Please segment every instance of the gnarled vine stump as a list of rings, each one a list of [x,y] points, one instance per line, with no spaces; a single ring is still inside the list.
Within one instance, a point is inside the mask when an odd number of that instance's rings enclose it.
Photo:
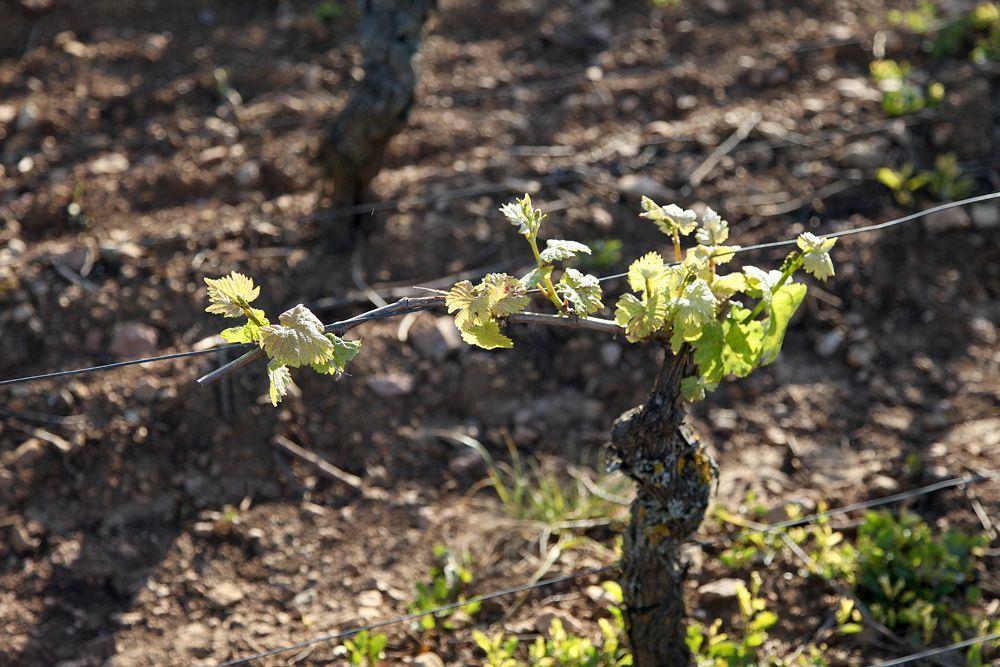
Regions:
[[[371,183],[382,167],[386,148],[391,138],[402,129],[413,104],[417,76],[413,63],[420,45],[422,28],[436,4],[436,0],[361,0],[360,44],[363,55],[364,77],[341,113],[326,129],[318,155],[324,171],[324,191],[329,192],[332,184],[332,205],[336,208],[351,208],[372,200]],[[323,231],[328,240],[348,241],[358,226],[361,214],[359,210],[356,214],[325,220]]]
[[[708,454],[683,424],[686,409],[680,391],[680,381],[691,369],[690,354],[674,356],[667,350],[655,387],[645,404],[623,413],[613,425],[611,449],[622,471],[637,482],[637,495],[631,507],[631,518],[624,537],[622,583],[626,622],[635,665],[639,667],[672,667],[690,664],[691,656],[685,642],[685,608],[683,596],[686,566],[681,560],[681,546],[699,527],[706,513],[716,468]]]

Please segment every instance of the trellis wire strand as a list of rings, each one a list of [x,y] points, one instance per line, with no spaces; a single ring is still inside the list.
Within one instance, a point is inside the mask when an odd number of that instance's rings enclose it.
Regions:
[[[884,497],[852,504],[830,510],[780,522],[757,528],[748,529],[706,540],[692,540],[701,546],[709,546],[738,539],[758,533],[769,533],[818,521],[824,519],[866,509],[893,504],[938,491],[959,486],[987,481],[997,481],[1000,477],[1000,472],[991,470],[940,481],[926,486]]]
[[[890,228],[922,218],[932,214],[953,208],[968,205],[1000,198],[1000,191],[993,192],[939,205],[898,218],[884,222],[838,232],[829,232],[817,235],[823,238],[832,237],[843,237]],[[739,246],[725,252],[725,255],[742,253],[750,251],[797,245],[797,238],[744,246]],[[598,278],[602,282],[625,277],[629,274],[626,272]],[[671,262],[668,266],[676,266],[682,262]]]
[[[533,583],[520,585],[473,597],[465,601],[449,603],[429,610],[415,612],[337,633],[331,633],[281,647],[221,663],[216,667],[230,667],[247,663],[254,660],[275,655],[289,651],[308,647],[317,644],[349,638],[364,631],[369,631],[421,618],[426,616],[456,609],[464,606],[535,589],[546,587],[615,569],[618,563],[551,578]]]
[[[958,642],[945,646],[931,649],[899,658],[883,662],[870,664],[869,667],[893,667],[913,662],[925,658],[934,656],[964,648],[978,644],[1000,639],[1000,632],[988,634]]]
[[[462,602],[455,602],[420,612],[416,612],[335,633],[331,633],[221,663],[216,667],[230,667],[247,663],[254,660],[330,641],[337,641],[351,637],[361,632],[374,630],[461,607],[471,603],[481,602],[606,572],[618,568],[622,562],[618,561],[611,564],[575,573],[555,577],[530,584],[525,584],[484,594]],[[721,541],[736,539],[749,534],[775,532],[791,526],[815,522],[821,519],[873,507],[901,502],[905,500],[964,484],[999,479],[995,471],[953,478],[906,492],[853,504],[832,510],[807,516],[793,521],[787,521],[740,532],[708,541],[691,540],[702,546],[714,544]],[[892,664],[904,663],[887,663],[876,667],[887,667]]]
[[[249,344],[231,344],[203,350],[183,352],[134,360],[124,361],[78,369],[64,370],[11,379],[0,380],[0,386],[51,379],[113,369],[134,365],[195,356],[239,348],[246,349],[253,346]],[[835,236],[840,237],[885,229],[916,220],[930,214],[948,209],[1000,198],[1000,191],[982,195],[940,205],[885,222],[834,233],[828,233],[821,236]],[[740,247],[730,252],[739,253],[755,250],[795,245],[796,239],[785,240]],[[628,276],[627,272],[603,277],[598,280],[603,282]],[[328,329],[336,328],[337,322],[326,327]]]

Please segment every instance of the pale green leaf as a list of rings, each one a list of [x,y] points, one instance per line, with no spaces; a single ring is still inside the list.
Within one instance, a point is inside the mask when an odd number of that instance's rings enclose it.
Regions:
[[[599,280],[595,276],[582,273],[572,268],[568,268],[561,277],[559,282],[555,286],[556,292],[567,301],[573,313],[584,318],[603,307],[601,289]]]
[[[684,235],[689,234],[697,225],[697,217],[693,210],[682,209],[673,203],[662,207],[648,197],[643,196],[641,202],[643,212],[639,216],[654,222],[660,231],[669,236],[673,236],[675,232]]]
[[[485,291],[488,296],[488,308],[496,316],[502,317],[520,312],[526,308],[530,300],[524,293],[524,288],[517,279],[506,274],[494,273],[486,276],[483,281]]]
[[[743,271],[746,281],[747,293],[756,298],[761,298],[769,308],[771,302],[773,291],[781,279],[782,273],[776,270],[766,271],[753,266],[744,266]]]
[[[287,366],[283,365],[274,358],[267,364],[267,370],[269,381],[269,397],[272,405],[276,407],[281,400],[287,393],[292,381],[291,375]]]
[[[541,261],[547,263],[552,263],[572,258],[580,254],[591,255],[591,250],[587,245],[575,241],[565,240],[547,240],[546,247],[540,254]]]
[[[703,325],[710,321],[714,320],[719,303],[707,282],[699,277],[684,286],[681,296],[675,298],[670,301],[670,310],[675,330],[680,330],[685,340],[695,340],[701,333]]]
[[[698,366],[702,377],[708,382],[718,383],[724,376],[724,363],[723,358],[724,336],[722,322],[712,321],[703,327],[701,336],[692,343],[694,350],[694,361]]]
[[[681,392],[684,399],[690,402],[695,402],[703,400],[706,396],[706,392],[709,388],[704,378],[701,375],[684,378],[681,381]]]
[[[208,287],[208,294],[210,305],[206,308],[206,312],[223,315],[225,317],[241,317],[245,314],[242,306],[255,300],[259,295],[260,287],[255,287],[251,278],[234,271],[230,275],[215,279],[208,278],[204,279]]]
[[[834,267],[829,252],[836,243],[837,238],[818,237],[807,232],[800,235],[797,240],[797,245],[803,253],[803,267],[806,272],[823,281],[835,274]]]
[[[699,244],[706,246],[719,246],[725,243],[729,236],[728,222],[721,218],[717,212],[710,208],[706,208],[705,212],[702,216],[702,223],[696,235],[696,239]]]
[[[499,209],[512,225],[518,227],[518,233],[530,238],[536,237],[541,223],[546,216],[538,209],[532,207],[530,196],[526,193],[524,197],[503,205]]]
[[[774,292],[771,302],[770,315],[765,324],[765,331],[761,346],[760,365],[767,365],[773,362],[780,351],[784,336],[789,322],[805,296],[807,286],[800,284],[787,284]]]
[[[333,345],[333,353],[330,359],[323,362],[311,364],[311,366],[316,372],[321,374],[338,375],[344,371],[348,363],[356,357],[362,345],[362,340],[349,340],[343,339],[331,333],[326,333],[325,336],[330,340]]]
[[[246,325],[224,329],[220,334],[228,343],[245,343],[256,342],[259,337],[259,328],[251,322]]]
[[[747,289],[747,284],[746,277],[741,273],[735,272],[722,276],[718,276],[712,284],[713,291],[719,299],[724,299],[736,293],[742,292]]]
[[[325,335],[323,324],[311,311],[301,303],[279,315],[279,324],[260,327],[260,344],[269,357],[284,365],[295,367],[324,362],[332,357],[334,345]]]
[[[634,261],[630,266],[628,272],[628,279],[630,287],[635,291],[644,293],[648,290],[654,291],[665,285],[670,274],[670,270],[665,264],[662,256],[655,252],[649,252]]]
[[[489,319],[490,303],[490,296],[481,286],[473,287],[469,281],[461,281],[452,287],[446,298],[446,304],[449,313],[459,311],[455,318],[456,326],[461,329],[478,324]]]
[[[718,245],[709,247],[709,258],[717,265],[723,265],[728,263],[734,259],[736,254],[740,249],[740,245]]]
[[[462,338],[468,343],[488,350],[498,348],[513,348],[513,341],[509,338],[500,333],[499,326],[497,322],[493,320],[488,320],[481,324],[472,325],[460,331]]]
[[[757,367],[759,362],[764,331],[763,324],[757,320],[745,321],[752,311],[735,305],[730,311],[722,324],[724,341],[723,356],[724,373],[734,375],[738,377],[745,377]]]
[[[615,316],[616,322],[626,330],[626,337],[631,343],[647,338],[653,333],[663,328],[667,314],[667,300],[663,294],[658,292],[652,292],[646,296],[646,300],[640,300],[632,294],[625,294],[618,300]]]
[[[551,265],[544,265],[541,267],[537,267],[520,279],[520,282],[525,289],[534,289],[541,285],[544,285],[545,279],[551,275],[553,268]]]
[[[778,618],[774,612],[768,611],[760,611],[748,625],[748,629],[753,632],[759,631],[763,631],[771,627],[777,622]]]
[[[453,286],[446,296],[446,302],[447,310],[449,314],[459,310],[463,310],[469,307],[474,297],[472,283],[467,280],[463,280]]]

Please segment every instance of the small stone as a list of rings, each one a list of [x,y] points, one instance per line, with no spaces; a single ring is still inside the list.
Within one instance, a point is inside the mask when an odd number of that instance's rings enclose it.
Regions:
[[[929,214],[923,218],[923,226],[928,232],[933,234],[940,233],[956,229],[963,229],[971,226],[971,220],[969,215],[964,208],[954,207]]]
[[[22,470],[30,467],[43,457],[46,451],[47,447],[46,443],[38,438],[30,438],[15,449],[12,460],[12,466],[18,470]]]
[[[113,330],[110,351],[113,355],[120,357],[137,357],[148,356],[155,351],[157,343],[157,333],[154,328],[142,323],[133,321],[116,324]]]
[[[563,610],[553,607],[543,607],[539,612],[535,619],[534,626],[536,631],[540,634],[547,635],[554,620],[559,620],[566,632],[573,634],[578,634],[582,628],[581,622],[567,612]]]
[[[197,159],[198,166],[206,167],[210,167],[220,163],[228,157],[229,153],[229,148],[224,145],[210,147],[204,150],[200,153]]]
[[[842,331],[834,329],[824,334],[815,342],[815,351],[819,356],[828,358],[834,355],[840,347],[844,341],[845,337]]]
[[[601,359],[604,364],[609,367],[612,368],[616,367],[621,359],[623,350],[620,344],[613,342],[606,342],[601,345],[600,352]]]
[[[608,605],[617,604],[617,602],[611,594],[601,586],[595,585],[588,585],[583,593],[596,605],[602,607],[607,607]]]
[[[738,414],[735,410],[727,409],[713,409],[709,411],[709,419],[714,427],[716,429],[723,433],[730,433],[736,430],[738,423]]]
[[[618,184],[619,193],[638,200],[643,196],[647,196],[663,205],[673,198],[673,193],[658,181],[648,176],[633,174],[626,174],[619,179]]]
[[[251,189],[255,188],[260,184],[261,178],[261,169],[259,163],[255,161],[247,161],[238,168],[234,176],[237,186],[243,189]]]
[[[0,126],[6,125],[12,121],[17,117],[17,110],[15,106],[11,104],[0,104]]]
[[[40,540],[32,535],[27,525],[20,520],[16,520],[9,530],[8,543],[14,553],[20,556],[25,556],[35,551],[40,545]]]
[[[880,101],[882,96],[880,91],[872,85],[867,78],[859,77],[854,78],[842,78],[832,82],[832,86],[839,92],[841,96],[847,99],[853,99],[865,101]]]
[[[974,226],[980,229],[994,229],[1000,226],[1000,206],[995,203],[989,202],[974,205],[970,207],[971,215],[971,220]]]
[[[364,606],[378,608],[383,604],[383,597],[380,591],[373,589],[372,590],[364,591],[358,594],[356,600],[359,605]]]
[[[125,155],[118,153],[111,153],[99,157],[90,163],[90,169],[91,173],[99,175],[117,175],[123,173],[128,170],[130,165],[129,161]]]
[[[231,582],[223,582],[208,590],[205,594],[205,598],[214,605],[220,608],[225,608],[233,605],[241,601],[245,596],[244,592],[235,584]]]
[[[883,165],[886,158],[885,154],[889,144],[888,140],[880,137],[855,142],[846,146],[837,157],[837,162],[841,167],[851,169],[875,169]]]
[[[415,325],[409,333],[409,340],[421,356],[435,362],[442,362],[452,350],[458,349],[461,345],[461,340],[451,318],[442,317],[436,318],[431,324]]]
[[[15,129],[18,131],[29,131],[33,129],[38,125],[39,117],[39,110],[34,104],[28,103],[22,108],[15,121]]]
[[[864,369],[870,367],[876,355],[876,351],[873,345],[869,342],[863,342],[851,346],[848,350],[846,360],[849,366],[858,369]]]
[[[428,652],[429,653],[422,653],[414,658],[411,664],[421,667],[445,667],[444,661],[436,654]]]
[[[740,579],[732,578],[722,578],[708,583],[701,586],[698,590],[699,597],[701,602],[708,605],[730,601],[736,599],[738,589],[743,583]]]
[[[407,395],[413,391],[414,383],[414,376],[404,373],[390,373],[371,377],[367,380],[367,384],[371,391],[377,395],[384,398],[392,398]]]
[[[207,627],[199,623],[191,623],[181,627],[174,633],[173,646],[178,650],[197,657],[204,658],[212,653],[212,631]]]
[[[870,479],[867,485],[869,490],[879,495],[890,495],[895,493],[899,490],[900,486],[899,482],[891,477],[879,474]]]
[[[149,403],[156,399],[160,384],[153,379],[148,377],[144,377],[133,387],[132,392],[134,397],[141,402],[145,403]]]

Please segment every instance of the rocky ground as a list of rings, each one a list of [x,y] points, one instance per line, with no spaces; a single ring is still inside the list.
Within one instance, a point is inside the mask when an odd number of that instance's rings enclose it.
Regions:
[[[616,274],[643,251],[669,248],[657,231],[636,216],[641,193],[688,207],[712,206],[732,222],[734,241],[747,244],[861,226],[907,213],[873,177],[878,166],[927,165],[953,151],[981,194],[997,189],[997,69],[960,58],[932,61],[922,48],[924,38],[888,24],[882,0],[807,1],[721,0],[662,9],[649,2],[443,2],[425,37],[417,105],[375,185],[382,198],[370,237],[355,248],[330,246],[321,230],[344,213],[323,208],[314,154],[322,126],[344,103],[361,70],[353,8],[324,23],[312,1],[120,2],[64,3],[37,17],[8,1],[0,36],[0,379],[215,345],[219,322],[206,313],[203,279],[238,269],[256,278],[268,313],[304,301],[330,321],[368,309],[369,288],[391,299],[398,288],[470,271],[530,265],[530,254],[495,209],[526,189],[546,212],[551,238],[622,241],[622,257],[592,270]],[[467,493],[487,473],[471,449],[428,433],[436,429],[475,438],[503,459],[507,439],[561,471],[596,457],[617,415],[643,400],[657,367],[657,351],[590,333],[516,329],[514,350],[487,352],[462,346],[443,312],[359,328],[364,350],[341,382],[303,374],[296,393],[275,410],[267,401],[263,367],[249,367],[207,390],[193,380],[226,360],[214,355],[0,388],[0,663],[21,665],[212,664],[404,612],[433,561],[433,544],[472,554],[472,594],[613,562],[614,525],[588,528],[589,546],[565,550],[545,569],[536,527],[509,519],[488,491]],[[694,405],[691,420],[720,460],[719,505],[735,509],[751,490],[764,506],[845,504],[1000,465],[1000,207],[991,201],[878,233],[845,237],[834,250],[837,278],[811,288],[778,362]],[[530,634],[555,613],[596,639],[604,601],[592,578],[486,604],[476,627]],[[781,575],[797,565],[772,563],[764,592],[782,616],[767,650],[783,656],[815,638],[837,597],[815,581]],[[916,64],[918,76],[945,84],[940,106],[888,120],[867,67],[881,53]],[[468,628],[424,636],[404,625],[388,629],[390,663],[481,664]],[[996,483],[926,495],[911,506],[936,525],[984,530],[971,500],[996,520],[1000,499]],[[708,548],[694,552],[690,607],[699,619],[735,613],[732,598],[704,585],[732,575]],[[830,664],[859,665],[896,654],[869,633],[831,641]],[[360,488],[334,480],[275,445],[295,442],[363,480]],[[337,664],[336,644],[325,643],[257,664]],[[987,606],[1000,595],[995,538],[981,580]],[[698,169],[741,125],[749,134],[706,171]],[[780,250],[742,256],[761,265],[777,265]],[[610,304],[623,285],[607,283]]]

